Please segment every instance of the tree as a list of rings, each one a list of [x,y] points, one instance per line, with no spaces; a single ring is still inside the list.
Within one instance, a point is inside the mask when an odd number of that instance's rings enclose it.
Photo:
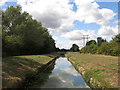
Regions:
[[[105,42],[107,41],[101,38],[103,37],[98,37],[97,39],[97,43],[99,47],[103,42]]]
[[[70,51],[76,52],[80,51],[79,48],[79,46],[75,44],[74,43],[70,49]]]
[[[97,52],[97,48],[98,48],[95,42],[93,41],[95,40],[91,40],[90,44],[89,42],[88,45],[84,47],[81,49],[81,53],[92,53],[93,54]]]
[[[119,34],[114,37],[116,38],[113,38],[113,41],[120,43],[120,34]]]
[[[20,50],[23,46],[23,44],[22,40],[20,36],[12,35],[8,36],[6,36],[3,44],[4,44],[3,52],[4,51],[8,51],[6,52],[12,55],[15,55],[20,54]],[[12,53],[11,54],[11,52],[12,52]]]
[[[89,41],[86,45],[86,46],[81,49],[81,53],[95,53],[109,55],[114,55],[115,56],[120,55],[120,47],[119,49],[120,43],[120,34],[116,35],[113,39],[114,40],[112,40],[109,42],[108,42],[100,37],[97,38],[97,45],[94,40]]]
[[[87,41],[86,46],[89,46],[93,44],[96,45],[96,41],[94,40],[92,40],[88,42]]]
[[[3,53],[8,53],[8,55],[12,55],[29,54],[38,54],[51,52],[55,50],[55,42],[52,37],[49,33],[47,29],[44,27],[41,26],[43,25],[39,22],[33,19],[32,20],[32,16],[25,12],[22,13],[21,8],[22,7],[16,6],[10,6],[12,7],[8,7],[8,8],[5,12],[4,11],[2,16],[3,18],[2,23],[3,27],[2,29],[3,37],[2,39],[3,43],[2,48],[3,46]],[[12,52],[13,54],[10,53]]]
[[[104,42],[104,44],[103,42],[99,48],[98,47],[97,53],[100,54],[104,54],[109,55],[111,52],[111,48],[108,42]]]
[[[84,47],[79,51],[82,53],[89,53],[89,48],[90,47],[86,46]]]

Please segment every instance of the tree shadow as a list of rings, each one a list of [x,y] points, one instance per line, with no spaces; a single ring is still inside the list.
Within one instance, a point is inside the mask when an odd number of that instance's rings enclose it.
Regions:
[[[54,68],[55,63],[56,59],[53,59],[53,60],[44,65],[40,68],[39,67],[37,73],[31,74],[28,75],[24,83],[22,84],[22,88],[27,88],[25,89],[34,88],[40,88],[43,84],[44,86],[45,81],[46,83],[49,78],[49,76],[52,72],[52,71]]]
[[[43,66],[44,64],[38,62],[31,59],[28,59],[20,57],[11,57],[13,58],[9,57],[5,59],[3,59],[2,64],[2,82],[3,88],[6,87],[11,87],[13,85],[14,88],[14,84],[17,82],[21,82],[20,81],[25,79],[28,74],[37,72],[37,68],[39,68]]]

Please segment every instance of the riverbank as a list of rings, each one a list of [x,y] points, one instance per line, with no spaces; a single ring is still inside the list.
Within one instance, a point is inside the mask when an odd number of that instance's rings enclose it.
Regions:
[[[83,77],[86,81],[88,85],[92,88],[114,88],[118,87],[118,67],[120,67],[118,64],[118,57],[113,56],[97,55],[87,54],[73,53],[69,53],[71,54],[66,54],[66,56],[67,56],[69,60],[82,75]]]
[[[2,83],[3,88],[15,88],[19,86],[25,79],[27,77],[36,73],[37,73],[38,68],[40,68],[45,65],[59,55],[55,54],[48,54],[46,55],[33,55],[21,56],[17,56],[7,57],[2,59]]]

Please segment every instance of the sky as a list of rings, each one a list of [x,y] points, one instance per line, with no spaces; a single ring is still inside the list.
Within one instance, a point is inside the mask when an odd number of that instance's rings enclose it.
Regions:
[[[22,11],[24,12],[25,11],[29,13],[29,14],[33,16],[33,19],[35,19],[40,22],[42,22],[42,25],[47,28],[50,33],[55,40],[56,44],[56,48],[57,47],[61,49],[63,48],[68,49],[75,43],[76,44],[81,48],[86,44],[83,41],[83,35],[89,35],[89,40],[95,40],[98,38],[96,37],[101,37],[109,41],[116,35],[118,34],[118,27],[119,27],[118,23],[120,23],[120,20],[118,20],[118,4],[117,0],[113,2],[112,1],[110,2],[99,2],[100,0],[94,1],[96,0],[4,0],[0,2],[1,9],[5,11],[8,6],[14,5],[12,6],[18,5],[22,7]]]

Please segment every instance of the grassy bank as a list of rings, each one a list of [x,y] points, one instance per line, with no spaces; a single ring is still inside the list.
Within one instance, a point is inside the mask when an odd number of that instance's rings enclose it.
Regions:
[[[118,64],[118,57],[111,56],[99,55],[86,54],[74,53],[69,53],[71,54],[66,54],[66,55],[73,64],[78,71],[82,74],[86,81],[90,86],[91,87],[95,88],[99,87],[103,88],[101,87],[107,88],[118,87],[118,67],[120,67]]]
[[[19,86],[20,82],[21,84],[22,82],[25,78],[25,76],[26,78],[28,74],[29,75],[33,73],[36,73],[38,68],[42,67],[44,65],[50,61],[58,55],[54,54],[48,54],[46,55],[35,55],[21,56],[17,56],[7,57],[2,59],[2,76],[3,88],[8,88],[15,87]]]

